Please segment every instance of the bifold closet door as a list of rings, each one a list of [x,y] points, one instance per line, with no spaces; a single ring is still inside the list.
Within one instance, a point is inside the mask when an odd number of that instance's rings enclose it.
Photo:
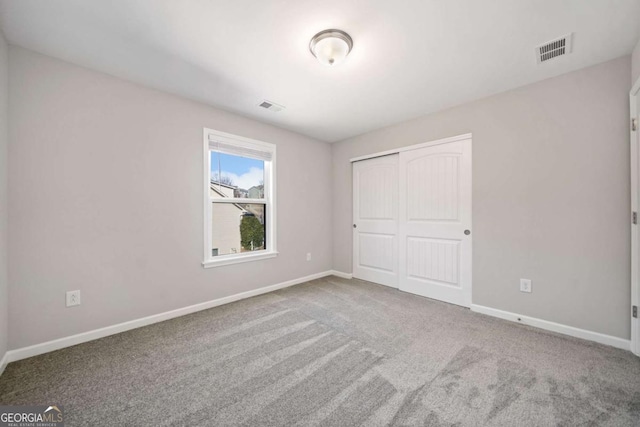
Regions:
[[[462,140],[399,153],[399,286],[401,290],[459,305],[469,307],[471,303],[471,253],[472,249],[471,216],[471,140]]]
[[[397,288],[398,282],[398,154],[359,161],[353,164],[353,277]]]

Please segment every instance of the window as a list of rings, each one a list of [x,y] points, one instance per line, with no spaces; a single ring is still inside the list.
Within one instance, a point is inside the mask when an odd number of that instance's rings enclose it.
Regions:
[[[274,257],[277,255],[275,237],[275,160],[276,148],[273,144],[245,138],[204,128],[204,150],[205,224],[204,267],[211,267]]]

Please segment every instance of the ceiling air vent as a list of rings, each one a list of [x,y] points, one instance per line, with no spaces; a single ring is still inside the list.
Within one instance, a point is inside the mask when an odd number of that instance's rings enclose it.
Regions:
[[[545,62],[557,57],[571,53],[572,32],[557,39],[548,42],[536,47],[536,56],[538,64]]]
[[[281,111],[286,108],[283,106],[270,101],[265,100],[257,106],[264,108],[273,112],[277,112]]]

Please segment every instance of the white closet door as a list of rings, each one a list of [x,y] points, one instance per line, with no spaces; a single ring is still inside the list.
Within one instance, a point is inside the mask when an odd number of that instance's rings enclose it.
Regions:
[[[471,140],[463,140],[400,152],[399,164],[400,203],[399,212],[399,277],[399,286],[401,290],[459,305],[469,307],[471,303],[471,255],[472,249],[471,220]]]
[[[398,282],[398,154],[354,162],[353,167],[353,276],[357,278],[397,288]]]

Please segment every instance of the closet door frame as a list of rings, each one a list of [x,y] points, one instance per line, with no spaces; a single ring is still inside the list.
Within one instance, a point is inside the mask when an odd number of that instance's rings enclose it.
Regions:
[[[398,148],[381,152],[373,153],[349,159],[351,163],[383,156],[391,155],[413,150],[445,144],[460,141],[468,140],[472,148],[472,134],[470,133],[460,135],[408,146]],[[469,275],[468,298],[464,305],[467,306],[471,306],[472,302],[472,288],[473,284],[472,275],[472,261],[469,261],[469,265],[465,267]],[[404,260],[399,259],[399,252],[397,255],[399,262],[403,262]],[[472,209],[470,204],[468,209]],[[353,240],[352,245],[356,243]],[[352,254],[353,252],[353,245],[352,247]],[[400,218],[397,223],[399,224]],[[471,211],[470,214],[472,216]]]

